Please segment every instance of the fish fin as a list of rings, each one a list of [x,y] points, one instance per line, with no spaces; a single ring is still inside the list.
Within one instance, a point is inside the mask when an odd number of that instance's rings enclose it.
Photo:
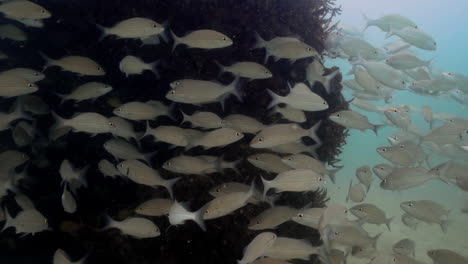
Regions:
[[[171,180],[166,180],[164,183],[164,187],[166,187],[166,189],[167,189],[171,199],[173,199],[174,196],[173,191],[173,185],[178,182],[181,178],[182,177],[176,177],[178,178],[169,179]]]
[[[244,102],[243,101],[241,93],[240,78],[238,77],[236,77],[228,86],[227,88],[229,89],[229,93],[235,95],[240,102]]]
[[[362,13],[362,16],[366,23],[362,31],[363,32],[371,25],[370,22],[371,24],[371,19],[368,18],[366,14]]]
[[[339,72],[340,71],[336,70],[330,74],[326,76],[325,77],[325,82],[323,84],[324,87],[326,92],[328,93],[326,94],[330,94],[331,90],[330,92],[330,83],[332,79],[334,79]]]
[[[57,129],[61,128],[65,126],[66,119],[65,119],[61,117],[53,111],[51,111],[51,115],[52,115],[55,121],[55,123],[52,128],[53,129]]]
[[[390,24],[389,29],[390,30],[386,33],[385,38],[386,39],[387,39],[394,35],[395,34],[394,30]]]
[[[446,233],[447,233],[449,221],[447,220],[442,220],[440,224],[440,226],[443,232]]]
[[[390,232],[391,232],[391,229],[390,224],[394,217],[389,217],[391,218],[386,219],[385,224]]]
[[[204,214],[206,210],[209,205],[210,204],[206,204],[206,205],[201,207],[200,209],[195,212],[193,212],[193,219],[200,227],[203,231],[205,231],[207,230],[206,225],[203,218]]]
[[[378,135],[378,131],[382,128],[386,126],[384,124],[380,124],[378,125],[373,125],[373,128],[372,129],[376,135]]]
[[[144,134],[139,138],[141,139],[149,135],[151,129],[152,129],[150,125],[149,126],[149,121],[146,121],[146,126]]]
[[[108,32],[108,28],[105,27],[101,25],[97,24],[96,23],[96,27],[100,30],[98,31],[101,31],[101,35],[98,40],[99,43],[101,41],[109,35]]]
[[[283,96],[281,96],[268,89],[265,90],[269,93],[268,94],[272,97],[272,99],[270,103],[267,108],[268,109],[269,109],[275,106],[280,103],[282,103],[282,100]]]
[[[336,177],[335,177],[337,172],[341,170],[344,167],[342,166],[336,169],[330,170],[328,171],[328,175],[332,182],[333,183],[335,184],[336,182]]]
[[[219,77],[221,75],[225,72],[225,66],[220,63],[216,60],[212,61],[217,65],[220,70],[220,71],[217,76]]]
[[[173,52],[178,45],[181,44],[180,39],[180,38],[176,36],[174,32],[171,31],[173,30],[169,30],[170,34],[172,37],[174,41],[173,46],[171,52]]]
[[[39,54],[46,62],[43,67],[42,71],[43,71],[52,65],[52,64],[54,60],[53,60],[46,55],[42,52],[39,52]]]
[[[350,201],[349,200],[349,195],[352,185],[352,180],[351,178],[348,190],[348,194],[346,198],[346,202]]]
[[[148,165],[151,165],[151,160],[157,155],[158,151],[153,151],[155,152],[152,152],[144,154],[144,159]]]
[[[309,137],[313,139],[317,144],[322,144],[322,142],[319,137],[318,138],[317,132],[320,127],[322,121],[320,120],[309,129]]]
[[[261,180],[262,181],[264,190],[263,191],[263,201],[265,201],[266,197],[266,195],[268,191],[271,187],[271,181],[270,181],[263,179],[264,178],[260,176]]]
[[[8,208],[4,207],[6,208],[3,208],[5,215],[6,218],[5,221],[4,225],[1,231],[2,232],[8,228],[10,227],[14,227],[13,223],[14,219],[11,216],[8,210]]]
[[[258,32],[254,31],[256,32],[254,32],[255,40],[256,41],[254,47],[249,50],[251,50],[255,49],[264,48],[265,46],[266,41],[260,36]]]
[[[89,164],[85,166],[79,170],[79,179],[83,186],[86,188],[88,187],[87,179],[86,178],[86,174],[90,167],[90,165]]]
[[[372,242],[372,244],[373,248],[376,248],[376,245],[379,238],[382,234],[383,233],[380,233],[371,238]]]
[[[183,118],[182,122],[179,124],[181,125],[186,122],[190,122],[191,124],[190,117],[192,117],[186,114],[181,110],[180,111],[181,115],[182,113]]]
[[[157,60],[147,64],[148,66],[148,68],[156,77],[158,80],[160,77],[160,73],[159,75],[158,67],[160,64],[160,60]]]

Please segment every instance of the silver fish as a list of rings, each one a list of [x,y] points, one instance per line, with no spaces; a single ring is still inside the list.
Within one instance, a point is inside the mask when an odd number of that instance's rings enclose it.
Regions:
[[[128,55],[127,55],[120,61],[119,66],[120,71],[125,74],[126,78],[130,75],[138,75],[142,74],[146,70],[152,71],[156,76],[158,76],[157,69],[156,71],[156,66],[158,62],[146,63],[140,58],[134,56]]]
[[[434,264],[441,264],[445,263],[456,264],[464,264],[468,263],[468,258],[463,256],[458,253],[448,249],[435,249],[427,251],[427,255],[432,259]]]
[[[309,169],[314,171],[322,175],[328,175],[334,184],[336,180],[335,177],[336,173],[342,168],[328,170],[322,162],[308,155],[302,154],[295,154],[282,158],[282,162],[291,167],[295,169]]]
[[[336,123],[345,127],[350,128],[358,129],[362,131],[366,130],[367,129],[372,129],[376,135],[378,131],[383,125],[376,125],[369,122],[367,117],[356,112],[348,110],[343,110],[345,111],[341,111],[331,114],[329,117],[329,119]]]
[[[181,123],[182,124],[186,122],[190,122],[192,127],[196,128],[197,127],[205,128],[206,129],[214,129],[222,127],[224,124],[223,120],[216,114],[211,112],[196,112],[191,115],[185,114],[182,110],[181,112],[183,116],[183,119]]]
[[[390,223],[393,219],[393,217],[387,218],[385,213],[384,211],[373,204],[367,203],[362,203],[364,204],[359,204],[350,208],[350,212],[357,217],[361,219],[365,219],[366,223],[374,224],[378,225],[385,224],[389,230],[390,231],[391,231],[390,227]]]
[[[376,175],[382,180],[383,180],[392,172],[394,168],[391,166],[387,164],[378,164],[373,167],[373,171],[375,175]]]
[[[356,177],[358,178],[359,182],[365,186],[366,186],[367,192],[368,192],[371,186],[373,180],[372,175],[373,177],[372,172],[369,166],[365,165],[366,166],[362,166],[357,169],[356,170]]]
[[[248,157],[247,156],[247,160],[256,167],[257,167],[268,172],[275,173],[281,173],[287,171],[292,170],[292,167],[282,162],[282,161],[281,157],[274,154],[268,153],[259,153]]]
[[[284,192],[288,191],[291,192],[295,192],[316,191],[326,182],[322,175],[319,174],[312,170],[302,169],[295,169],[278,174],[276,178],[270,181],[261,178],[262,182],[264,186],[264,198],[269,189],[274,188],[276,193]]]
[[[142,39],[151,36],[160,34],[164,31],[164,27],[156,22],[150,19],[141,17],[136,17],[124,20],[116,24],[112,28],[107,28],[99,26],[103,32],[103,36],[100,38],[102,39],[110,35],[114,35],[120,38],[136,38]]]
[[[433,201],[429,200],[420,200],[416,201],[409,201],[400,203],[400,208],[408,214],[419,220],[429,223],[436,223],[440,225],[442,230],[445,232],[447,231],[447,226],[448,222],[446,219],[450,211],[446,209],[441,205]]]
[[[203,207],[198,210],[199,211],[192,212],[188,211],[183,205],[176,201],[174,201],[170,209],[169,210],[168,218],[171,225],[175,225],[175,226],[183,224],[188,220],[192,220],[196,222],[200,227],[202,230],[206,231],[206,227],[204,222],[203,219],[203,215],[205,208]]]
[[[353,202],[358,203],[363,202],[366,197],[366,190],[365,186],[360,183],[355,184],[353,185],[351,179],[350,184],[348,190],[348,194],[346,200],[347,203],[350,199]]]
[[[318,254],[318,247],[312,246],[309,242],[305,240],[289,238],[285,237],[278,237],[275,241],[272,246],[265,251],[264,255],[268,257],[283,260],[289,260],[296,259],[309,260],[311,254]]]
[[[225,117],[222,122],[223,123],[223,127],[226,127],[231,128],[243,133],[249,133],[253,134],[256,133],[265,127],[262,123],[251,117],[245,115],[239,114],[232,114]]]
[[[171,208],[174,202],[174,201],[168,199],[164,199],[156,198],[144,202],[139,205],[135,208],[135,213],[142,215],[151,216],[161,216],[169,214]]]
[[[386,35],[386,39],[394,35],[399,37],[406,42],[416,47],[426,50],[432,51],[437,49],[437,44],[435,40],[429,35],[425,32],[418,28],[412,27],[407,27],[400,29],[391,27]]]
[[[77,102],[81,102],[81,101],[93,99],[93,100],[110,92],[113,88],[109,85],[103,83],[97,82],[90,82],[79,86],[69,94],[65,95],[59,95],[62,99],[62,103],[68,100],[73,100]]]
[[[277,238],[277,235],[271,232],[264,232],[257,235],[247,246],[244,250],[243,257],[242,259],[238,261],[238,264],[248,264],[253,262],[257,259],[263,256],[268,249],[272,247],[275,242]]]
[[[222,72],[229,72],[237,76],[250,79],[266,79],[270,78],[274,75],[264,66],[255,62],[244,61],[246,62],[238,62],[228,66],[221,65],[220,63],[217,63],[220,68]]]
[[[321,122],[315,123],[315,125],[308,129],[304,129],[295,123],[285,124],[277,124],[268,126],[263,129],[251,140],[250,145],[253,148],[269,148],[277,146],[284,144],[291,143],[295,142],[302,138],[307,136],[311,138],[316,142],[320,143],[321,142],[316,133],[320,126]]]
[[[103,230],[114,228],[118,229],[123,233],[137,239],[149,238],[156,237],[160,236],[160,229],[151,221],[145,218],[135,217],[131,217],[127,218],[122,221],[116,221],[109,217],[108,219],[109,223]]]
[[[191,32],[187,34],[182,37],[179,37],[172,32],[171,33],[174,40],[173,51],[179,44],[183,44],[191,48],[211,49],[222,48],[230,46],[233,44],[233,40],[228,37],[222,33],[212,30],[206,29],[201,30],[196,30]]]
[[[392,248],[393,252],[396,254],[415,257],[415,243],[413,240],[409,239],[402,239],[395,243]]]
[[[396,168],[384,179],[382,181],[380,185],[382,189],[395,191],[396,190],[403,190],[412,188],[420,186],[430,180],[439,178],[437,176],[429,174],[427,169],[421,167],[417,167],[413,168],[409,167],[407,168]]]
[[[366,20],[366,24],[365,29],[366,29],[371,26],[375,26],[379,28],[383,31],[386,32],[390,31],[390,29],[401,29],[406,27],[410,27],[417,28],[417,25],[411,20],[410,19],[398,14],[389,14],[381,17],[377,19],[369,19],[367,16],[363,15],[364,19]]]
[[[46,65],[43,67],[46,68],[53,66],[57,66],[60,67],[64,70],[76,73],[80,75],[101,76],[105,75],[104,69],[98,63],[91,59],[87,57],[79,56],[67,56],[56,60],[48,58],[48,57],[42,54],[46,61]]]
[[[322,97],[311,91],[309,87],[303,83],[298,83],[291,88],[288,95],[284,96],[279,95],[267,89],[267,91],[272,98],[268,109],[281,103],[288,105],[292,108],[307,111],[320,111],[328,109],[328,104]]]
[[[254,230],[273,229],[285,222],[290,220],[294,216],[298,214],[299,209],[292,208],[287,206],[277,206],[265,210],[251,220],[248,226],[248,229]]]

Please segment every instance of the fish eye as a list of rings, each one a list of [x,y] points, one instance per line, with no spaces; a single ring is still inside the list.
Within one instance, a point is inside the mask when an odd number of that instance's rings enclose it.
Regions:
[[[42,13],[46,13],[46,10],[45,9],[41,9],[40,12]]]
[[[297,215],[302,218],[303,216],[304,218],[304,214],[301,213]]]
[[[378,52],[374,50],[374,53],[377,54]]]
[[[336,117],[340,117],[340,114],[336,114]]]
[[[234,135],[239,136],[241,135],[239,132],[235,132],[237,133]]]
[[[155,24],[152,25],[153,28],[157,28],[158,26]]]
[[[221,190],[220,189],[216,189],[215,192],[219,193]]]
[[[102,68],[100,67],[97,68],[98,71],[102,71]]]
[[[309,47],[308,49],[307,47],[307,51],[312,51],[312,48]]]
[[[328,103],[325,101],[323,101],[322,104],[325,105]]]
[[[173,90],[169,93],[173,95],[176,93],[175,90]]]
[[[387,179],[382,180],[383,183],[386,183],[387,181]]]
[[[222,38],[223,41],[227,41],[227,38],[225,37]]]
[[[118,107],[117,112],[121,112],[122,110],[123,109],[119,108]]]
[[[157,232],[160,232],[159,228],[155,228],[156,233]]]
[[[259,160],[259,157],[255,157],[255,160]]]
[[[345,208],[344,213],[347,214],[348,212],[347,208],[346,210]]]
[[[167,167],[168,166],[171,166],[173,164],[170,162],[166,162]]]
[[[33,87],[33,84],[29,83],[28,86],[28,87],[32,88],[30,87]]]
[[[402,84],[406,84],[406,82],[405,81],[401,81]]]
[[[207,210],[205,210],[205,214],[208,214],[210,212],[207,208]]]
[[[262,142],[264,140],[261,136],[258,140],[260,142]]]
[[[108,125],[114,127],[116,125],[114,123],[110,122],[109,121]]]
[[[380,170],[384,170],[384,168],[382,167],[380,167]]]
[[[405,145],[400,145],[400,149],[404,149],[405,147]]]
[[[339,235],[339,232],[334,232],[335,235]]]
[[[289,161],[292,161],[292,158],[288,158]]]
[[[387,148],[381,148],[381,151],[386,152],[387,150]]]
[[[39,76],[39,73],[34,73],[35,76]]]
[[[408,206],[411,207],[414,205],[412,203],[408,203]]]
[[[359,211],[362,211],[362,208],[358,208]]]
[[[256,224],[259,225],[260,223],[260,221],[256,221]]]

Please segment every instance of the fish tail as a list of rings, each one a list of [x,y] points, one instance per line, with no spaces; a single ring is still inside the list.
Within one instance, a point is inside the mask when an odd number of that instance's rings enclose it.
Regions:
[[[326,76],[325,77],[325,83],[324,81],[323,85],[328,95],[329,93],[330,95],[331,90],[330,92],[330,83],[332,79],[334,79],[339,72],[340,71],[336,70],[330,74]]]
[[[101,31],[101,35],[98,40],[99,42],[101,41],[109,35],[108,30],[109,29],[101,25],[97,24],[96,23],[96,27],[100,30],[98,31]]]
[[[368,18],[366,14],[364,13],[362,13],[362,16],[366,23],[362,31],[363,33],[370,25],[371,27],[372,20]]]
[[[13,227],[13,223],[11,223],[15,220],[10,216],[8,209],[6,208],[2,208],[2,210],[4,210],[5,215],[6,219],[5,223],[1,231],[2,232],[8,228],[11,227]]]
[[[384,124],[380,124],[378,125],[373,125],[373,128],[372,129],[376,135],[378,135],[378,131],[382,128],[386,126]]]
[[[225,72],[225,66],[220,63],[216,60],[214,60],[214,63],[219,67],[220,71],[218,74],[218,77]]]
[[[267,108],[268,109],[269,109],[275,106],[280,103],[282,103],[282,96],[279,95],[268,89],[265,90],[269,93],[268,94],[272,97],[272,99],[270,103]]]
[[[193,219],[200,227],[203,231],[206,231],[206,226],[204,221],[203,216],[208,206],[209,205],[206,205],[200,208],[200,209],[193,213]]]
[[[170,103],[169,108],[166,115],[168,116],[166,117],[168,117],[174,121],[176,121],[176,119],[173,113],[174,113],[174,111],[176,107],[176,102],[171,102],[171,105]]]
[[[234,170],[236,174],[240,174],[239,169],[238,171],[237,166],[241,161],[242,160],[238,160],[230,162],[222,161],[224,165],[225,163],[225,168],[228,168]]]
[[[168,191],[171,199],[173,199],[174,195],[173,194],[173,188],[174,184],[180,180],[181,178],[182,177],[178,177],[173,179],[167,180],[166,180],[164,185]]]
[[[446,233],[447,233],[449,221],[447,220],[443,220],[440,222],[440,226],[443,232]]]
[[[392,26],[389,26],[389,31],[386,33],[385,38],[386,39],[390,38],[391,36],[395,35],[394,28],[393,30]]]
[[[271,182],[267,180],[263,179],[264,178],[260,176],[263,186],[263,201],[265,201],[266,197],[266,195],[268,191],[271,187]]]
[[[317,132],[320,127],[322,121],[321,120],[319,121],[309,129],[309,137],[313,139],[316,143],[317,144],[322,144],[322,142],[319,137],[318,138]]]
[[[149,124],[149,121],[146,121],[146,128],[144,134],[139,138],[141,139],[149,135],[152,128],[151,127]]]
[[[394,217],[389,217],[391,218],[386,219],[385,224],[390,232],[391,232],[391,229],[390,224]]]
[[[158,78],[159,80],[160,76],[159,72],[158,67],[160,63],[160,60],[156,60],[148,64],[149,71],[150,69],[156,77],[157,78]]]
[[[382,234],[383,233],[380,233],[371,238],[372,242],[372,244],[373,248],[376,248],[376,245],[379,238]]]
[[[66,123],[66,119],[65,119],[61,117],[53,111],[51,111],[51,113],[55,121],[55,123],[53,127],[53,129],[58,129],[64,127]]]
[[[244,102],[243,101],[241,93],[241,90],[240,79],[241,78],[237,77],[229,84],[228,89],[231,91],[228,93],[235,95],[240,102]]]
[[[46,53],[40,52],[39,53],[39,54],[46,62],[43,67],[42,71],[44,71],[49,67],[52,65],[53,61],[53,60],[46,55],[44,54]]]
[[[190,120],[190,116],[186,114],[181,110],[180,111],[181,115],[182,113],[183,118],[182,122],[179,124],[182,124],[186,122],[191,122]]]
[[[336,177],[335,177],[337,172],[341,170],[344,167],[342,166],[336,169],[330,170],[328,171],[328,175],[332,182],[333,183],[335,184],[336,182]]]
[[[181,44],[180,39],[180,38],[176,36],[174,32],[171,31],[173,30],[169,30],[170,34],[172,37],[174,41],[173,46],[171,52],[173,52],[178,45]]]
[[[260,36],[258,32],[254,32],[255,38],[256,41],[254,46],[250,50],[257,49],[265,47],[265,43],[266,41]]]
[[[83,186],[87,188],[88,186],[86,176],[85,176],[90,167],[90,165],[87,165],[85,166],[79,170],[79,177],[80,181],[83,185]]]

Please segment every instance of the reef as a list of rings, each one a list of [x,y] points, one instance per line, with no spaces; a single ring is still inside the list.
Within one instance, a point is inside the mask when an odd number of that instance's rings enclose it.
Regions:
[[[215,61],[227,65],[238,61],[249,60],[263,63],[265,55],[264,49],[251,50],[255,43],[255,32],[268,40],[277,36],[291,36],[299,38],[321,53],[334,16],[341,11],[332,0],[270,0],[256,1],[220,0],[113,0],[71,0],[64,4],[60,1],[44,0],[39,2],[54,14],[42,30],[31,30],[31,40],[23,47],[7,47],[4,51],[14,58],[8,66],[41,68],[44,62],[38,52],[42,52],[55,59],[67,54],[90,56],[106,68],[107,75],[103,80],[115,88],[110,94],[93,102],[59,104],[60,100],[54,93],[67,93],[79,84],[96,79],[89,77],[81,77],[52,68],[46,71],[47,78],[41,82],[38,94],[56,112],[68,117],[77,112],[97,112],[111,117],[113,106],[116,102],[159,100],[169,103],[164,97],[171,81],[183,78],[194,78],[229,83],[235,78],[228,73],[220,74]],[[140,264],[153,263],[234,263],[241,258],[243,249],[258,232],[246,229],[250,220],[269,205],[249,205],[228,216],[207,222],[207,232],[203,232],[194,222],[171,228],[166,217],[150,217],[161,229],[162,235],[158,238],[138,240],[122,235],[115,229],[101,231],[108,215],[119,220],[134,214],[133,209],[142,202],[152,197],[168,197],[167,192],[120,179],[104,178],[96,168],[97,161],[104,158],[113,159],[101,146],[111,135],[99,135],[95,137],[79,133],[69,133],[55,142],[44,142],[40,137],[32,148],[23,149],[34,159],[27,168],[29,177],[21,181],[18,188],[32,199],[38,208],[48,219],[52,230],[18,239],[10,229],[0,235],[0,254],[13,263],[50,263],[56,248],[62,248],[75,260],[86,254],[88,263]],[[281,95],[287,94],[289,84],[305,81],[305,67],[315,58],[310,58],[291,63],[285,60],[274,62],[271,58],[266,65],[274,74],[273,79],[249,81],[241,80],[243,99],[242,103],[232,96],[226,102],[224,111],[219,104],[204,105],[202,110],[215,112],[222,117],[234,113],[247,114],[266,124],[283,122],[281,117],[266,110],[271,99],[265,90],[269,89]],[[234,39],[234,46],[210,51],[178,47],[172,52],[172,39],[169,34],[157,45],[143,45],[137,40],[121,40],[111,37],[98,41],[101,33],[95,25],[111,26],[117,22],[135,16],[148,17],[166,25],[178,36],[195,29],[209,28],[222,32]],[[261,151],[248,148],[249,137],[223,148],[204,151],[202,154],[220,156],[229,161],[239,160],[238,172],[227,170],[222,174],[217,173],[203,176],[185,176],[175,186],[175,197],[180,201],[189,201],[191,210],[196,210],[212,198],[207,191],[217,184],[234,181],[261,185],[260,177],[271,179],[275,176],[256,168],[244,159],[248,156]],[[330,107],[325,111],[307,113],[307,122],[300,125],[307,129],[317,122],[322,121],[318,134],[324,143],[317,150],[319,159],[333,166],[347,135],[346,129],[328,120],[329,114],[349,107],[341,93],[341,74],[331,81],[331,93],[327,95],[321,83],[311,84],[312,90],[327,100]],[[92,164],[87,174],[88,187],[78,190],[78,212],[71,215],[63,212],[60,201],[62,191],[59,167],[65,157],[78,167]],[[127,78],[118,70],[119,61],[128,54],[140,57],[145,61],[159,61],[159,79],[150,72]],[[283,194],[275,203],[300,208],[306,205],[322,208],[327,200],[326,190],[302,194],[292,193]],[[306,239],[315,245],[321,245],[318,232],[290,221],[274,230],[278,235]],[[158,151],[152,162],[153,168],[160,168],[164,161],[183,152],[180,148],[171,149],[165,143],[153,143],[151,139],[145,137],[141,143],[145,152]],[[192,114],[199,107],[177,104],[173,110],[178,122],[165,117],[150,122],[152,127],[159,125],[179,125],[181,118],[179,110]],[[37,118],[37,128],[44,139],[53,123],[51,116]],[[163,178],[173,178],[179,175],[159,169]],[[11,195],[1,203],[16,212],[9,204],[13,203]],[[146,128],[143,121],[134,125],[140,132]],[[198,147],[186,152],[193,155],[202,153]],[[295,263],[319,263],[313,258],[309,261],[291,261]],[[316,142],[304,140],[311,147]],[[339,68],[327,69],[327,74]]]

